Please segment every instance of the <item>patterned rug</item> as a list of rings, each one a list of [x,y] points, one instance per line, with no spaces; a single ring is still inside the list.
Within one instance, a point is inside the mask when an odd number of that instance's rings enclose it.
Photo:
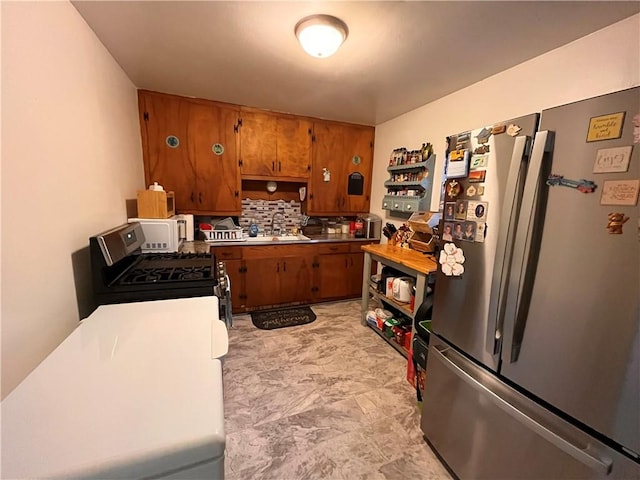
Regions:
[[[307,324],[316,320],[316,316],[309,306],[297,307],[257,312],[252,312],[251,317],[253,325],[260,329],[267,330]]]

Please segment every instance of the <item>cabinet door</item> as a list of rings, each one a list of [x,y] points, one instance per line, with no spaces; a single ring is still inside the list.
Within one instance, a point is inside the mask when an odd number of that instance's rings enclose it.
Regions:
[[[355,126],[346,128],[344,143],[344,153],[347,163],[346,173],[348,186],[348,176],[356,171],[364,177],[363,195],[348,195],[348,187],[344,198],[345,202],[341,209],[346,213],[361,213],[369,211],[370,203],[371,181],[373,165],[373,153],[374,131],[373,127],[366,127]]]
[[[278,278],[280,267],[280,258],[261,258],[259,259],[245,259],[245,301],[247,308],[269,305],[277,305],[280,301],[280,289],[278,283]]]
[[[196,207],[196,170],[195,165],[189,155],[187,135],[191,104],[179,98],[139,91],[139,101],[146,185],[157,182],[163,186],[167,191],[174,191],[176,208],[180,211],[190,210]]]
[[[358,297],[362,295],[362,284],[364,260],[364,253],[351,253],[349,256],[349,260],[348,279],[346,289],[346,295],[350,297]]]
[[[349,276],[350,254],[344,253],[342,254],[319,255],[318,260],[319,265],[318,296],[320,299],[343,298],[347,295]]]
[[[193,103],[191,108],[188,133],[189,155],[196,168],[196,194],[194,211],[199,212],[215,212],[219,214],[239,214],[241,210],[240,187],[240,174],[237,162],[236,137],[235,126],[238,116],[238,110],[219,106],[197,104]]]
[[[324,122],[314,122],[314,134],[313,155],[311,177],[309,184],[309,199],[308,206],[309,214],[315,215],[339,213],[341,209],[341,205],[344,201],[346,189],[346,181],[345,177],[346,167],[343,154],[345,129],[343,125]],[[329,180],[325,182],[325,168],[329,173]]]
[[[241,169],[241,175],[246,176],[271,177],[276,174],[277,119],[274,115],[248,111],[241,111],[242,125],[240,131],[240,158],[242,162]]]
[[[314,127],[314,136],[312,168],[310,185],[309,212],[314,215],[356,214],[369,211],[373,157],[373,150],[374,128],[365,126],[337,124],[328,122],[315,122]],[[363,195],[348,195],[348,185],[349,175],[358,171],[364,178]],[[330,174],[330,180],[326,183],[323,173],[326,168]]]
[[[279,263],[278,286],[278,295],[279,303],[308,302],[312,301],[312,281],[313,273],[312,269],[313,257],[305,257],[298,256],[294,257],[287,257],[280,259]]]
[[[276,168],[278,176],[306,179],[308,178],[311,166],[312,136],[312,123],[305,119],[293,117],[277,117],[277,163]]]

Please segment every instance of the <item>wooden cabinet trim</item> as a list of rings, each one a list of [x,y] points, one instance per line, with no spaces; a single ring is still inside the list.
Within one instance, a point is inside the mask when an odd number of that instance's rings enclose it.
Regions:
[[[215,254],[219,260],[236,259],[242,259],[242,247],[235,247],[219,246],[209,248],[211,253]]]
[[[331,243],[327,244],[323,244],[318,246],[318,250],[321,255],[341,253],[347,253],[350,251],[350,247],[349,243]]]

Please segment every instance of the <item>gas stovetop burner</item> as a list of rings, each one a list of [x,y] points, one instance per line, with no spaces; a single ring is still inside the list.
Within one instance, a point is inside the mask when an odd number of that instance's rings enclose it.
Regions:
[[[213,277],[211,266],[179,266],[174,268],[169,267],[147,268],[137,268],[132,270],[125,275],[120,282],[120,285],[173,282],[190,281],[207,279]]]

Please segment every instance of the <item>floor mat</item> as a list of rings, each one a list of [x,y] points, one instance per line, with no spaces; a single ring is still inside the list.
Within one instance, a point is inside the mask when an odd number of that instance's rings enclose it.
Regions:
[[[252,323],[259,329],[267,330],[307,324],[316,320],[316,316],[309,306],[299,307],[281,309],[258,312],[251,312]]]

